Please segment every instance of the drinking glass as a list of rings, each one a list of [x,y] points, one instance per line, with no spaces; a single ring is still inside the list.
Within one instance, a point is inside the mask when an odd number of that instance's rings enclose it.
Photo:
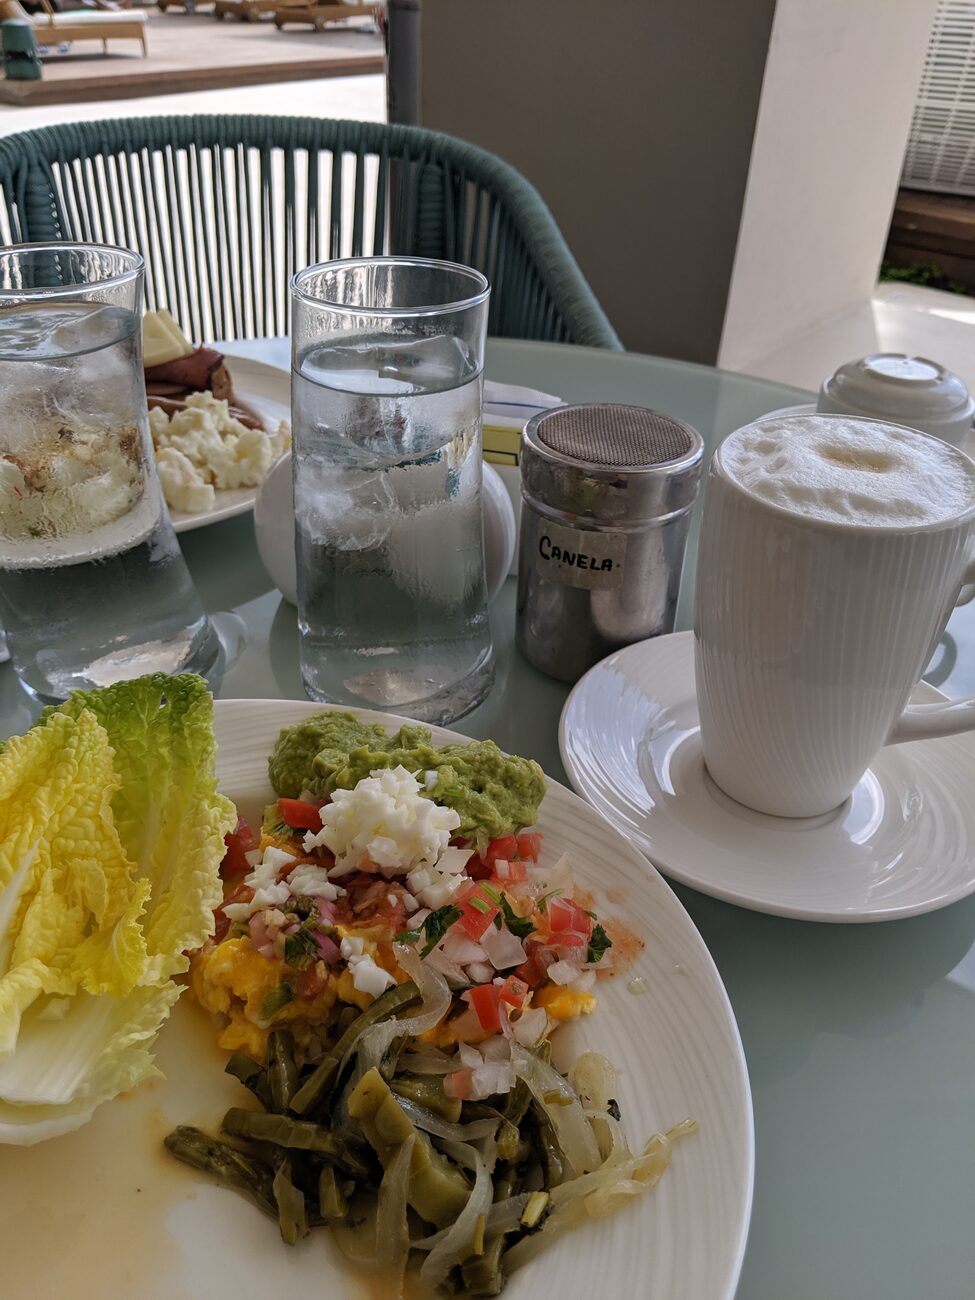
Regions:
[[[488,621],[481,516],[481,423],[482,377],[489,285],[478,271],[448,263],[406,258],[369,258],[330,262],[302,270],[293,278],[293,453],[301,672],[307,694],[314,699],[393,710],[443,725],[470,711],[485,697],[493,681],[493,651]]]
[[[195,671],[212,678],[221,659],[220,644],[191,581],[163,501],[149,432],[142,360],[141,318],[144,266],[139,254],[108,246],[56,243],[0,249],[0,618],[15,671],[28,692],[46,703],[63,699],[73,690],[100,686],[148,672]]]

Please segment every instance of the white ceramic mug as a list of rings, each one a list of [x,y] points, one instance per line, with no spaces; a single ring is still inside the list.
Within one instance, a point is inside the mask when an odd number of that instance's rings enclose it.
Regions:
[[[695,595],[695,668],[704,758],[711,777],[731,798],[761,812],[787,817],[815,817],[843,804],[881,746],[975,729],[975,699],[909,707],[908,700],[936,646],[964,584],[975,578],[975,465],[966,455],[927,435],[875,422],[825,417],[800,415],[760,421],[731,435],[715,452],[707,482]],[[872,466],[857,467],[850,519],[814,517],[806,511],[817,506],[816,484],[793,483],[782,498],[777,452],[787,434],[813,440],[816,426],[827,442],[836,428],[855,453],[856,437],[921,441],[917,454],[936,453],[945,476],[945,518],[878,522],[871,513]],[[744,448],[771,446],[766,481],[744,487],[738,457]],[[908,492],[896,501],[897,509],[911,510]]]

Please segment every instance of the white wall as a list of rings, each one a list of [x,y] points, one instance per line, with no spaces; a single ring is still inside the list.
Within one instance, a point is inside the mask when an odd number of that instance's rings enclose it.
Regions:
[[[722,367],[742,370],[810,328],[871,298],[898,185],[911,116],[937,0],[777,0],[718,361]]]
[[[627,348],[713,364],[718,352],[776,0],[470,0],[421,0],[420,119],[424,126],[460,136],[502,156],[535,183],[557,219],[575,256]]]

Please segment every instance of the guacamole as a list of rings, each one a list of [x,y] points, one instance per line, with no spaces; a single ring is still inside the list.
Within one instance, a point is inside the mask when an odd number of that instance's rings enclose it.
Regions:
[[[490,840],[534,824],[546,786],[542,770],[533,760],[505,755],[492,740],[433,747],[429,728],[408,724],[389,735],[381,725],[360,723],[353,715],[330,710],[282,731],[269,759],[269,777],[278,796],[298,797],[304,792],[323,798],[337,788],[350,789],[376,769],[403,766],[415,773],[437,772],[437,783],[424,792],[429,798],[456,811],[462,820],[456,835],[474,840],[480,849]]]

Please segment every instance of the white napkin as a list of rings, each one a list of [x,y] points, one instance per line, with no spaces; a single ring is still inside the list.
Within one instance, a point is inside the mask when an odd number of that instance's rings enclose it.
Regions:
[[[540,411],[562,404],[562,398],[525,387],[484,381],[483,421],[484,457],[498,472],[509,494],[520,534],[521,482],[519,465],[521,433],[529,419]],[[514,556],[509,573],[517,573],[517,538]]]

